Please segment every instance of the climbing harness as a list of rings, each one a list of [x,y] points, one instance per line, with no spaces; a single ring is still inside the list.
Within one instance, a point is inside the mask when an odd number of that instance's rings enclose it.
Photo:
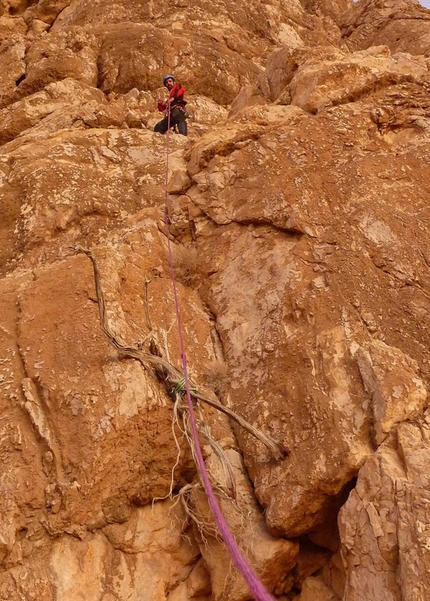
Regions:
[[[165,195],[164,217],[173,292],[178,333],[183,371],[183,375],[190,420],[191,430],[197,463],[210,506],[224,541],[231,554],[236,566],[244,578],[256,601],[275,601],[264,586],[250,564],[246,560],[238,546],[225,520],[213,490],[205,464],[198,436],[196,421],[191,394],[191,389],[184,341],[182,331],[182,326],[173,259],[172,244],[171,244],[168,209],[168,176],[170,141],[170,106],[168,112],[168,124],[166,146]]]

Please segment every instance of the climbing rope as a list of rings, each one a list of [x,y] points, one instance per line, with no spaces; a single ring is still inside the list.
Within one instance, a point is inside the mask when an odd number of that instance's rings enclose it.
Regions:
[[[198,435],[196,421],[191,394],[191,389],[183,336],[180,310],[178,298],[169,223],[168,204],[168,175],[170,144],[170,105],[168,105],[168,124],[166,146],[165,196],[164,218],[168,248],[168,252],[174,301],[184,379],[192,435],[198,466],[208,500],[220,532],[226,545],[230,552],[235,563],[245,580],[256,601],[274,601],[272,597],[262,583],[250,564],[246,560],[238,546],[225,520],[216,497],[212,488],[202,453]]]
[[[410,58],[405,56],[401,56],[400,58],[416,64],[417,65],[423,68],[428,70],[429,68],[428,66],[421,63],[416,60]],[[399,57],[396,59],[399,60]]]

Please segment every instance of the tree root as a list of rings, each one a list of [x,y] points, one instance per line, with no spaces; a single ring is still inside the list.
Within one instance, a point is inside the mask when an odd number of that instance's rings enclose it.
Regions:
[[[163,373],[163,378],[170,394],[184,394],[185,390],[183,385],[184,379],[184,374],[169,362],[161,357],[143,351],[135,347],[129,346],[120,340],[111,330],[108,322],[104,297],[101,282],[100,272],[96,261],[91,251],[80,246],[75,246],[73,250],[87,255],[92,262],[97,299],[99,309],[100,325],[103,332],[122,357],[134,358],[139,361],[146,369],[150,364]],[[280,460],[288,456],[290,452],[288,448],[252,425],[242,417],[227,407],[221,404],[215,399],[199,391],[194,383],[190,381],[190,392],[193,399],[200,401],[222,412],[265,445],[272,454],[276,460]]]

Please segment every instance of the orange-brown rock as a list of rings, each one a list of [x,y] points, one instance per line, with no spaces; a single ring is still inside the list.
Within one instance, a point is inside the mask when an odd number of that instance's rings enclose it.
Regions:
[[[428,538],[428,508],[429,417],[427,412],[415,423],[402,423],[394,434],[365,464],[360,471],[356,489],[351,494],[340,514],[340,529],[347,572],[346,597],[352,601],[371,597],[396,600],[400,598],[425,599],[429,588],[429,580],[427,568],[429,559]]]
[[[428,489],[430,352],[430,176],[427,168],[430,142],[429,12],[413,0],[278,2],[169,2],[159,5],[134,1],[3,0],[0,4],[0,53],[3,69],[0,87],[0,454],[2,461],[0,507],[0,600],[91,601],[247,601],[253,599],[216,529],[190,448],[183,382],[170,374],[182,368],[168,249],[172,249],[187,362],[194,388],[234,412],[291,452],[282,459],[235,422],[200,400],[194,403],[203,454],[219,503],[238,544],[270,592],[281,601],[423,601],[430,597],[427,514]],[[156,135],[157,99],[166,96],[160,77],[170,71],[187,87],[189,137]],[[99,269],[97,287],[89,250]],[[166,234],[165,207],[171,234]]]
[[[410,53],[414,55],[428,54],[430,18],[428,10],[415,0],[362,0],[351,6],[341,19],[342,40],[346,43],[351,50],[363,49],[380,44],[386,44],[392,52],[398,51]]]

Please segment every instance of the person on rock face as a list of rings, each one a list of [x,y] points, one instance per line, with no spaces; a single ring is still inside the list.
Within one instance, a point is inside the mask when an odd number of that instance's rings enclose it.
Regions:
[[[154,132],[165,134],[169,127],[169,111],[170,113],[170,127],[173,128],[176,126],[180,134],[187,136],[187,128],[185,108],[186,102],[184,99],[185,89],[179,84],[177,84],[173,75],[165,75],[163,78],[163,84],[169,92],[169,97],[166,101],[158,100],[158,110],[161,112],[166,112],[166,116],[154,126]]]

